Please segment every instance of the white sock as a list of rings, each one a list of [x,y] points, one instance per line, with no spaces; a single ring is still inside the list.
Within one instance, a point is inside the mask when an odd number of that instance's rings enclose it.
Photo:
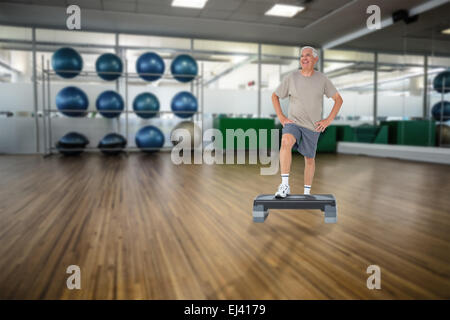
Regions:
[[[283,184],[289,185],[289,174],[281,174],[282,181],[282,185]]]
[[[308,195],[310,194],[311,186],[312,185],[304,185],[304,194]]]

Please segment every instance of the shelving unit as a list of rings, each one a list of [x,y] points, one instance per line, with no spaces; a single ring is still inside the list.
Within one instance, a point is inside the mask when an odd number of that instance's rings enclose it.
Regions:
[[[60,150],[64,151],[65,149],[56,148],[52,133],[52,121],[58,118],[51,116],[62,111],[52,108],[51,81],[56,78],[60,81],[67,82],[73,81],[73,77],[69,79],[58,76],[54,70],[50,68],[50,63],[47,59],[44,69],[44,56],[42,56],[42,76],[39,80],[42,91],[42,107],[43,119],[44,141],[44,157],[49,156]],[[126,59],[124,62],[124,71],[118,79],[113,81],[106,81],[98,77],[97,71],[82,71],[75,77],[90,77],[95,76],[98,80],[93,81],[103,84],[116,84],[115,91],[119,93],[119,84],[121,79],[124,79],[124,108],[118,117],[110,118],[111,121],[118,121],[124,114],[125,122],[125,136],[128,141],[129,133],[129,114],[136,114],[133,108],[129,108],[129,79],[135,79],[146,83],[151,83],[141,78],[140,75],[149,76],[161,75],[161,79],[176,79],[172,75],[166,73],[162,74],[140,73],[142,74],[128,72],[128,63]],[[200,75],[195,76],[192,81],[185,83],[190,85],[190,92],[196,97],[198,106],[197,112],[184,111],[177,111],[176,113],[190,113],[193,117],[183,118],[183,121],[194,121],[194,117],[200,128],[202,138],[204,128],[203,123],[204,97],[203,63],[200,67]],[[171,151],[173,147],[151,148],[146,148],[130,147],[127,140],[127,146],[122,150],[126,152],[145,151]],[[148,120],[157,118],[163,114],[174,114],[173,111],[164,110],[159,112],[149,111],[137,111],[140,113],[151,113],[156,115]],[[79,119],[88,119],[88,113],[99,113],[99,110],[65,110],[66,113],[74,112],[81,112],[86,113],[86,117],[76,117]],[[86,147],[82,149],[66,149],[73,151],[102,152],[98,147]],[[118,112],[118,110],[102,110],[102,112]],[[100,74],[118,74],[113,72],[103,72]],[[193,150],[195,150],[203,148],[203,140],[201,145]],[[181,76],[192,77],[192,75],[177,75],[177,78]],[[61,72],[73,72],[63,70]],[[67,132],[72,131],[68,127]],[[104,147],[103,150],[109,150]],[[105,132],[107,134],[112,132]]]

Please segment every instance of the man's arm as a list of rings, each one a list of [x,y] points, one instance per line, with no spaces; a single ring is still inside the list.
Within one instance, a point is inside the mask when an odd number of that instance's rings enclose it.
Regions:
[[[332,98],[334,101],[334,105],[328,117],[320,121],[316,122],[316,131],[321,132],[323,132],[331,123],[334,119],[338,113],[343,103],[343,100],[341,96],[337,91],[336,93]]]
[[[284,128],[285,123],[293,123],[293,121],[289,119],[283,114],[280,103],[279,98],[275,92],[272,95],[272,102],[276,113],[278,117],[278,118],[283,126]]]

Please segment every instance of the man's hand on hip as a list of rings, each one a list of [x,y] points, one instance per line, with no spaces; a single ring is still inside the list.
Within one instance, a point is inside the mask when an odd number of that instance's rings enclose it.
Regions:
[[[281,119],[280,120],[280,121],[283,127],[288,123],[294,123],[294,121],[286,117],[285,117]]]
[[[324,119],[315,123],[316,127],[316,131],[318,132],[322,132],[330,125],[331,121],[332,120],[326,119]]]

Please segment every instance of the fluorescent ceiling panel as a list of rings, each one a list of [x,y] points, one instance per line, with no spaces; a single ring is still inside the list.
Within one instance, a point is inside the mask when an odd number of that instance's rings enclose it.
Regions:
[[[286,17],[292,18],[294,16],[299,12],[303,11],[305,7],[298,6],[279,4],[275,4],[272,8],[265,13],[265,15],[273,16]]]
[[[208,0],[173,0],[171,5],[174,7],[182,7],[189,8],[202,9],[205,5],[207,1]]]

